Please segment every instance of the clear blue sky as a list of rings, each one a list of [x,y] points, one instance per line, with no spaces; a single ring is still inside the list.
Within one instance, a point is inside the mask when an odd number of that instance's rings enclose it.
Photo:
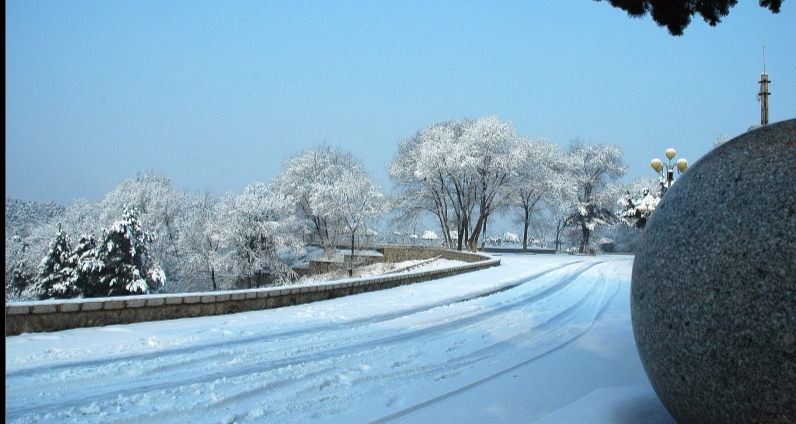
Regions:
[[[77,197],[95,201],[137,171],[167,173],[177,189],[241,192],[252,181],[268,181],[280,171],[284,158],[324,142],[353,151],[389,190],[385,165],[393,159],[398,143],[423,127],[442,120],[493,115],[512,122],[521,134],[546,137],[564,147],[573,139],[622,145],[629,168],[627,179],[654,175],[648,162],[671,146],[692,163],[709,151],[717,135],[736,136],[759,122],[758,80],[763,67],[762,43],[765,38],[772,95],[770,99],[771,122],[796,118],[796,9],[787,0],[777,16],[758,6],[757,0],[742,0],[716,28],[696,17],[682,37],[672,37],[649,18],[633,19],[606,3],[589,0],[485,1],[71,1],[11,0],[6,2],[6,195],[27,200],[55,201],[69,206]]]

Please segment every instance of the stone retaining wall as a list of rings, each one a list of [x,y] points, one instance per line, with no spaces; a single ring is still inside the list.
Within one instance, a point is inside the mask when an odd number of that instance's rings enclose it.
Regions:
[[[5,303],[5,328],[6,336],[38,332],[49,332],[77,328],[227,314],[248,311],[260,310],[295,305],[395,287],[447,277],[499,265],[501,261],[487,256],[464,252],[453,252],[442,249],[425,249],[435,251],[436,256],[447,257],[443,252],[448,252],[448,259],[467,258],[470,263],[450,268],[368,278],[355,278],[326,283],[303,284],[290,286],[217,292],[182,294],[165,294],[86,299],[53,300]],[[394,253],[394,257],[408,257],[418,253],[412,248],[395,249],[404,253]]]
[[[471,263],[484,260],[487,256],[464,251],[449,250],[444,248],[413,246],[401,246],[397,247],[391,246],[377,246],[373,249],[380,252],[384,257],[386,262],[390,263],[414,260],[424,260],[440,256],[444,259],[460,261]]]
[[[554,249],[534,248],[528,248],[527,250],[523,250],[520,248],[513,248],[491,247],[487,247],[482,250],[487,253],[502,253],[525,254],[555,254],[558,252]]]
[[[435,247],[415,246],[373,245],[369,246],[358,246],[357,249],[362,250],[370,250],[378,252],[382,256],[359,256],[356,261],[356,266],[365,266],[380,262],[389,263],[395,263],[409,261],[424,260],[441,257],[444,259],[453,260],[471,263],[484,260],[485,256],[466,251],[458,251]],[[342,263],[333,262],[319,261],[314,260],[310,261],[309,274],[323,274],[341,269]],[[350,248],[344,246],[338,246],[338,249],[345,251]],[[344,260],[348,260],[351,254],[344,254]]]

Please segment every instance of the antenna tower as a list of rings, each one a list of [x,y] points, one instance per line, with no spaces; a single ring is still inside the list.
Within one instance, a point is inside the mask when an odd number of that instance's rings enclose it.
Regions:
[[[768,79],[768,75],[766,71],[766,63],[765,44],[765,40],[763,40],[763,57],[764,67],[763,72],[759,81],[760,85],[760,90],[758,94],[758,99],[761,105],[761,125],[767,125],[769,121],[769,113],[768,96],[771,94],[768,90],[768,85],[771,81]]]

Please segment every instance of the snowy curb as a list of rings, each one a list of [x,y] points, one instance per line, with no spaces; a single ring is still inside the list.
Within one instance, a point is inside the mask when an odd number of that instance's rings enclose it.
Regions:
[[[206,293],[145,295],[117,298],[51,300],[7,303],[5,308],[6,314],[6,336],[28,333],[60,331],[68,329],[227,314],[257,310],[270,309],[319,301],[390,288],[447,277],[500,265],[500,260],[479,254],[472,254],[477,261],[447,268],[384,275],[367,278],[353,278],[331,282],[302,284],[290,286]]]

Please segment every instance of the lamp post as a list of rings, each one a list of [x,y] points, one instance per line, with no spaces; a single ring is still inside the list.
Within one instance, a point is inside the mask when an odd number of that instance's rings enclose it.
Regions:
[[[651,167],[658,173],[661,178],[661,196],[665,193],[674,181],[674,170],[677,169],[679,175],[683,173],[688,168],[688,164],[687,160],[682,158],[673,164],[672,162],[677,153],[672,147],[666,150],[665,154],[668,160],[668,164],[664,165],[660,159],[656,158],[651,161]]]

